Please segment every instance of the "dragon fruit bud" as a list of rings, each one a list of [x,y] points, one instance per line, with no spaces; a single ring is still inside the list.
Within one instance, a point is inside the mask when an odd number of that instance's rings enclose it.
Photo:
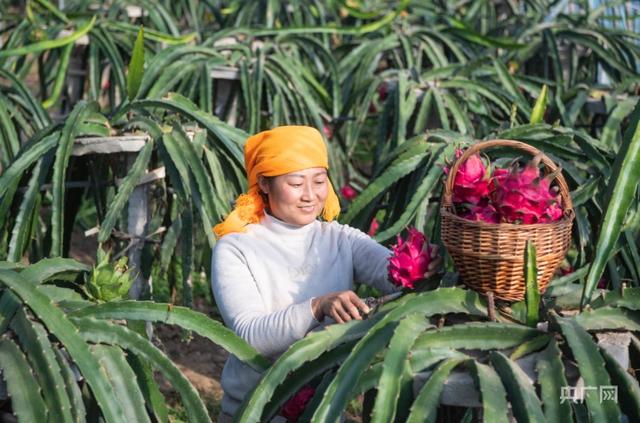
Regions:
[[[397,238],[397,244],[392,247],[393,255],[389,258],[388,269],[388,276],[390,281],[396,285],[408,288],[413,289],[415,282],[423,278],[428,269],[432,259],[432,247],[423,234],[414,228],[410,228],[407,239],[403,241],[399,235]]]
[[[105,302],[121,300],[127,298],[128,292],[136,277],[132,273],[132,269],[127,266],[128,257],[124,256],[114,263],[110,263],[110,253],[102,253],[102,250],[98,254],[99,263],[94,267],[85,284],[88,295],[100,302]]]

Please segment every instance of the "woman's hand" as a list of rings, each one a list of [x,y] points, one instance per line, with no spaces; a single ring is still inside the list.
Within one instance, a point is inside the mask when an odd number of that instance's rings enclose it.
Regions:
[[[369,313],[370,309],[354,292],[350,290],[335,292],[323,296],[315,297],[312,301],[312,309],[315,319],[321,322],[326,315],[339,323],[344,323],[353,320],[362,320],[362,315]]]
[[[442,258],[439,254],[438,250],[439,246],[435,244],[431,244],[431,260],[429,264],[427,272],[426,271],[423,278],[427,279],[436,274],[440,269],[442,262]]]

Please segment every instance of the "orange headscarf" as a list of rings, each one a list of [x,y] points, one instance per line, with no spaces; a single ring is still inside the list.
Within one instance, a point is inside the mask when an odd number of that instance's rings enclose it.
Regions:
[[[258,223],[264,212],[265,205],[259,192],[258,181],[258,175],[269,177],[282,175],[292,172],[315,167],[323,167],[328,169],[328,157],[327,150],[321,135],[315,128],[304,126],[282,126],[273,129],[261,132],[248,138],[244,147],[245,164],[248,180],[248,191],[237,198],[234,210],[220,223],[213,228],[218,239],[229,233],[246,231],[245,226],[251,223]],[[322,215],[325,220],[330,221],[336,218],[340,211],[339,200],[330,182],[328,188],[328,196],[325,203]]]

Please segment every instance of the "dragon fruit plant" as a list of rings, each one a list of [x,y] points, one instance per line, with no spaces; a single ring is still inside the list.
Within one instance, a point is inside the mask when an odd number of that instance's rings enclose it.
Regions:
[[[0,260],[0,309],[0,409],[0,421],[51,422],[97,421],[92,415],[102,415],[105,422],[141,422],[166,421],[167,412],[164,399],[154,378],[157,371],[176,389],[190,421],[211,422],[208,411],[195,388],[164,352],[137,330],[136,322],[144,327],[145,322],[168,322],[203,336],[220,345],[260,372],[265,372],[271,363],[245,341],[221,323],[189,308],[148,301],[122,301],[133,278],[123,261],[110,265],[106,253],[93,271],[85,264],[66,258],[48,258],[28,266]],[[84,279],[92,287],[84,291],[78,283]],[[150,401],[149,393],[155,393],[157,400]],[[15,418],[4,418],[13,414]]]
[[[560,205],[559,187],[551,185],[559,171],[545,176],[541,174],[539,166],[542,156],[537,155],[521,169],[515,161],[508,169],[496,167],[492,170],[491,164],[486,165],[477,153],[465,161],[459,168],[455,178],[452,198],[457,214],[465,219],[490,223],[530,224],[554,222],[563,217],[563,211]],[[458,159],[463,153],[459,150],[455,153]]]

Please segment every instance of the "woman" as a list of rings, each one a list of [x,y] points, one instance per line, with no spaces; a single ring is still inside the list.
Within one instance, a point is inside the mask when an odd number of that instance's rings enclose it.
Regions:
[[[249,189],[236,200],[236,207],[225,220],[214,228],[218,241],[212,254],[212,283],[214,296],[225,323],[263,355],[274,360],[293,343],[318,326],[332,322],[342,323],[358,319],[370,309],[353,291],[354,280],[369,284],[384,293],[391,293],[398,289],[387,280],[387,259],[391,252],[359,230],[338,223],[334,220],[340,212],[338,199],[328,178],[328,155],[322,136],[315,128],[301,126],[283,126],[249,137],[245,145],[245,160]],[[222,411],[229,416],[234,414],[247,393],[258,383],[261,375],[231,355],[225,364],[221,381],[224,392]]]

